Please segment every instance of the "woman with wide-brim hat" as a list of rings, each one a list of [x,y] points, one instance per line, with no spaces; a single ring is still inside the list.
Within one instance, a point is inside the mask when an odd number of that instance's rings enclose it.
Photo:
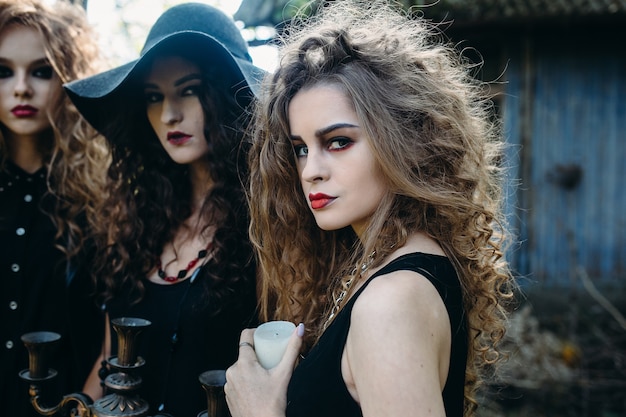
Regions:
[[[246,174],[245,147],[241,140],[248,117],[247,107],[253,99],[263,71],[253,65],[244,40],[232,19],[209,5],[188,3],[170,8],[157,21],[151,29],[139,59],[95,76],[67,84],[65,88],[77,108],[92,125],[106,137],[113,154],[106,202],[101,209],[102,218],[97,229],[98,255],[93,270],[98,290],[98,302],[104,303],[109,321],[118,317],[139,317],[151,321],[152,325],[141,334],[139,354],[147,362],[142,369],[143,384],[139,394],[150,403],[150,414],[158,412],[181,416],[195,416],[206,407],[206,398],[198,381],[198,374],[208,369],[226,369],[236,358],[240,330],[256,322],[255,271],[251,247],[247,235],[248,217],[241,180]],[[116,336],[107,324],[103,349],[85,385],[85,392],[96,398],[103,394],[98,382],[102,374],[101,361],[116,352]]]

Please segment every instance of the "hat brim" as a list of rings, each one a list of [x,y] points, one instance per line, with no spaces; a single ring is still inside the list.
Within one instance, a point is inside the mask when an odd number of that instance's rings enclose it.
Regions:
[[[166,48],[171,48],[176,45],[192,46],[198,53],[198,60],[209,63],[228,72],[235,84],[230,87],[238,89],[249,89],[252,94],[256,96],[265,71],[255,66],[251,62],[234,56],[219,42],[212,37],[204,33],[195,31],[180,31],[168,35],[143,52],[140,58],[109,70],[89,77],[64,84],[64,88],[71,100],[86,120],[99,132],[103,132],[113,116],[107,107],[115,103],[118,98],[124,96],[124,91],[132,81],[145,67],[146,62]]]

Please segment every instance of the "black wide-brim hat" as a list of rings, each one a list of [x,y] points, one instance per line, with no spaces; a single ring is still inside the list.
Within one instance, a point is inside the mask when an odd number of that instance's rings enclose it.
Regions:
[[[164,12],[155,23],[151,29],[138,59],[104,72],[65,84],[64,89],[83,117],[96,129],[102,132],[111,121],[116,108],[109,108],[121,100],[141,99],[138,97],[128,97],[130,85],[137,74],[145,70],[146,64],[154,56],[166,50],[171,52],[181,49],[191,49],[199,61],[209,62],[230,77],[226,78],[235,84],[231,87],[235,89],[248,89],[252,94],[257,95],[260,82],[265,74],[263,70],[253,65],[246,42],[232,19],[219,10],[209,5],[197,3],[185,3],[171,8]]]

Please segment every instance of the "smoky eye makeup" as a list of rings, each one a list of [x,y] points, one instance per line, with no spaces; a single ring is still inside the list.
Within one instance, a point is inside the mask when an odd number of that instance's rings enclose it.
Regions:
[[[34,76],[38,78],[49,80],[47,79],[52,79],[53,75],[54,75],[54,71],[51,65],[41,65],[43,66],[36,67],[32,72],[33,76]]]
[[[13,75],[13,71],[8,66],[0,64],[0,79],[7,78]]]

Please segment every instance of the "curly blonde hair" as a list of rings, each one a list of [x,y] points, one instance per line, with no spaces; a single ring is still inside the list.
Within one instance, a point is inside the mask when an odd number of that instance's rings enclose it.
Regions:
[[[248,196],[251,212],[250,236],[258,256],[261,279],[261,313],[264,319],[284,319],[303,322],[312,331],[306,336],[309,345],[319,336],[335,296],[343,287],[350,270],[366,261],[367,255],[376,250],[378,264],[395,248],[402,246],[411,233],[422,231],[438,242],[455,267],[464,293],[464,303],[471,337],[466,375],[466,415],[471,415],[476,408],[475,393],[483,369],[488,369],[501,358],[497,345],[504,335],[509,304],[513,301],[515,284],[504,257],[504,245],[507,237],[501,205],[502,171],[498,166],[503,147],[491,100],[485,96],[485,85],[472,77],[473,65],[449,44],[436,25],[422,18],[401,12],[388,2],[346,0],[324,4],[310,21],[294,24],[282,40],[279,69],[265,80],[263,94],[257,106],[253,125]],[[299,91],[321,84],[332,85],[342,89],[353,105],[389,190],[371,220],[364,240],[360,241],[350,228],[327,232],[319,229],[302,192],[290,135],[288,109],[291,100]]]
[[[49,116],[53,140],[43,146],[41,150],[47,168],[49,193],[53,195],[57,202],[54,212],[50,214],[57,227],[57,238],[64,241],[58,246],[69,256],[75,255],[81,248],[86,238],[85,226],[96,217],[95,209],[102,197],[109,157],[104,141],[83,118],[60,87],[54,99]],[[35,30],[40,34],[47,59],[62,83],[89,76],[103,68],[95,35],[82,8],[65,1],[58,1],[52,4],[39,0],[0,0],[0,29],[12,25],[21,25]],[[8,158],[5,140],[0,131],[0,169]]]

